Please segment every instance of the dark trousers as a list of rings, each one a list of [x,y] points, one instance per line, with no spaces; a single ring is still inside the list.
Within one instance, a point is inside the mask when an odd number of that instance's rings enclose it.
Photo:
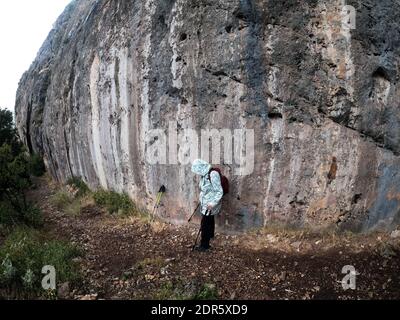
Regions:
[[[214,216],[205,216],[203,215],[201,223],[201,247],[209,249],[210,245],[209,243],[211,238],[214,238],[215,228],[215,221]]]

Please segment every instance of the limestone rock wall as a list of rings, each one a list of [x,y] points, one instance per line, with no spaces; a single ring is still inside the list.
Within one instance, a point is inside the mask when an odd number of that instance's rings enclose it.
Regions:
[[[168,190],[159,214],[163,218],[173,222],[183,222],[194,208],[197,197],[197,181],[190,171],[190,166],[152,165],[145,161],[145,137],[152,128],[167,128],[172,121],[180,131],[191,127],[199,132],[202,128],[253,129],[255,140],[254,170],[251,175],[237,176],[232,165],[221,166],[231,182],[231,191],[224,201],[224,211],[219,218],[221,228],[241,230],[276,222],[298,226],[334,226],[361,231],[377,227],[390,228],[400,222],[400,90],[399,81],[400,45],[400,2],[389,0],[364,1],[324,0],[128,0],[75,0],[68,6],[55,25],[31,67],[22,77],[16,99],[16,120],[20,135],[31,151],[43,153],[50,173],[61,182],[72,176],[80,177],[93,188],[100,187],[128,193],[139,205],[151,209],[160,184],[165,184]],[[343,28],[342,7],[353,4],[357,11],[355,29]]]

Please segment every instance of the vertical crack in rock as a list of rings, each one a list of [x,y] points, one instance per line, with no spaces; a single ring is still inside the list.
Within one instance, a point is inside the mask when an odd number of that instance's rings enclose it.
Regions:
[[[93,153],[94,159],[91,159],[94,161],[98,178],[99,178],[100,184],[102,188],[107,189],[107,183],[105,170],[103,164],[102,148],[102,143],[100,139],[101,122],[100,121],[101,116],[101,112],[99,104],[99,95],[98,91],[100,68],[100,61],[98,56],[96,55],[92,63],[90,74],[90,84],[91,110],[91,119],[92,143]]]
[[[63,133],[65,145],[66,150],[66,154],[67,158],[66,157],[68,167],[69,169],[69,175],[70,177],[74,177],[73,171],[71,165],[70,151],[69,144],[67,137],[66,131],[65,128]]]
[[[33,105],[29,104],[27,106],[26,126],[26,131],[25,129],[26,134],[25,139],[28,149],[29,153],[32,154],[33,152],[31,136],[30,132],[31,128],[31,124],[32,106]]]
[[[243,53],[242,60],[244,65],[244,69],[247,89],[249,97],[244,99],[248,100],[247,107],[245,111],[248,115],[255,115],[259,117],[264,121],[268,121],[266,117],[268,110],[263,92],[264,88],[265,71],[264,54],[263,48],[261,44],[264,32],[262,21],[260,15],[260,9],[253,0],[246,0],[244,1],[240,1],[239,7],[234,14],[239,21],[239,24],[241,29],[243,45]]]

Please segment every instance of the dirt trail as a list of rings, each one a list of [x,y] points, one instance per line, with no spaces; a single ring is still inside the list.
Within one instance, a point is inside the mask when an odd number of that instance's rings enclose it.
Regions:
[[[45,229],[56,237],[71,241],[83,249],[83,255],[79,261],[84,276],[82,286],[72,291],[69,297],[77,299],[89,294],[95,294],[100,299],[160,299],[179,296],[190,296],[199,291],[204,284],[213,284],[218,292],[218,298],[229,299],[380,299],[400,299],[400,278],[399,239],[392,238],[387,234],[376,234],[360,236],[348,235],[340,237],[331,235],[323,236],[297,232],[263,231],[246,235],[232,236],[217,234],[211,251],[206,253],[191,252],[190,248],[197,233],[197,225],[181,227],[158,223],[150,224],[138,218],[123,218],[111,216],[96,206],[88,205],[79,216],[74,217],[54,208],[49,200],[57,187],[44,178],[38,181],[38,188],[31,192],[30,197],[40,206],[45,214]],[[341,281],[345,275],[341,273],[344,265],[353,265],[357,271],[356,290],[343,290]]]

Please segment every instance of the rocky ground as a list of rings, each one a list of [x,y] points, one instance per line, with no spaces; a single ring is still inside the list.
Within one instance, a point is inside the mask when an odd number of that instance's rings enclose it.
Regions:
[[[76,260],[82,268],[82,284],[74,286],[67,284],[60,285],[59,296],[68,299],[160,299],[192,297],[202,291],[206,298],[215,297],[225,299],[400,299],[400,293],[400,249],[400,232],[368,234],[364,235],[286,231],[276,227],[243,235],[217,235],[211,251],[206,253],[190,252],[197,232],[197,224],[179,227],[157,222],[150,223],[143,218],[111,216],[95,205],[89,204],[83,208],[80,215],[74,216],[56,209],[49,200],[57,189],[56,185],[44,178],[38,181],[38,186],[29,196],[39,204],[45,215],[45,229],[55,237],[71,241],[82,248],[82,257]],[[341,269],[347,265],[353,265],[357,272],[355,290],[343,290],[341,282],[344,276]]]

